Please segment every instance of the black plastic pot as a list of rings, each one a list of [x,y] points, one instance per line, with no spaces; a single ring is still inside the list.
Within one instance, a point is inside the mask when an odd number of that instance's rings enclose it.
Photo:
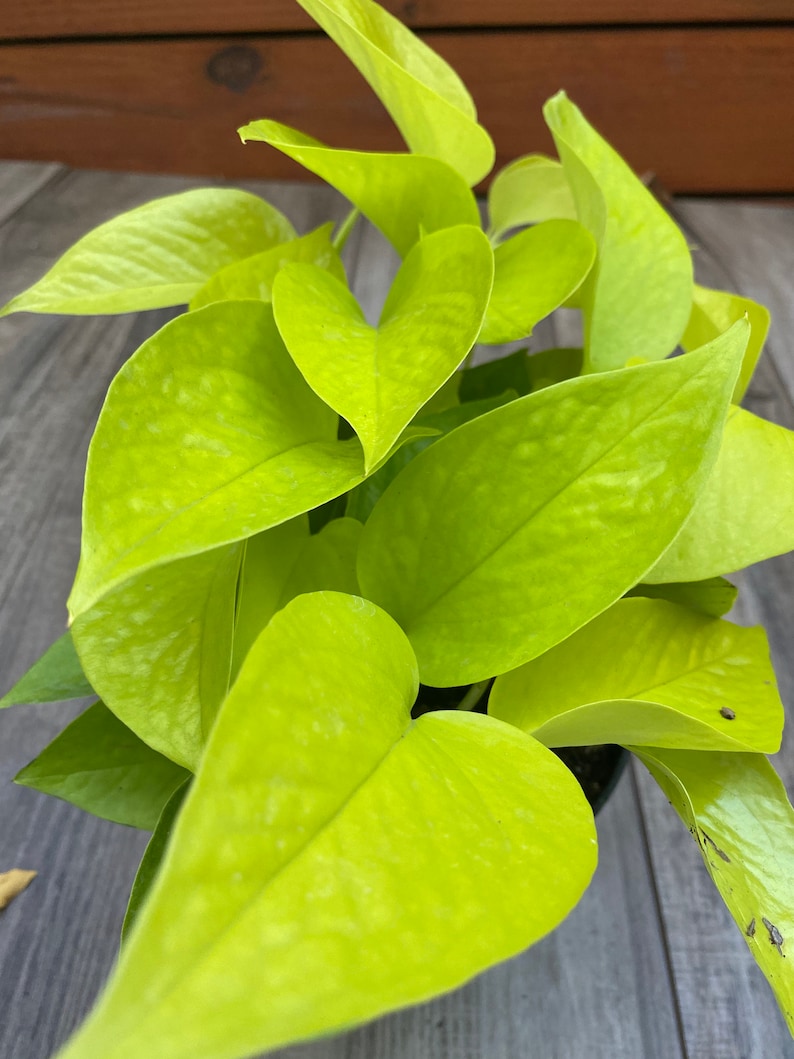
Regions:
[[[610,744],[592,746],[561,748],[554,751],[579,781],[586,797],[596,814],[606,802],[618,783],[629,757],[628,752],[622,747]],[[421,685],[412,712],[414,719],[425,713],[441,710],[456,709],[471,691],[471,686],[440,688]],[[474,707],[474,712],[486,713],[490,685],[482,694]]]

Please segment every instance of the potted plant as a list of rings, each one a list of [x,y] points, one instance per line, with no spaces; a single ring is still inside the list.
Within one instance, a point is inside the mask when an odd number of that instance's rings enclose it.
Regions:
[[[783,714],[763,632],[724,620],[737,592],[723,575],[793,546],[791,434],[739,406],[765,338],[766,310],[746,299],[694,286],[689,249],[671,218],[562,92],[544,108],[561,160],[528,155],[502,170],[491,183],[485,232],[471,188],[490,172],[495,152],[462,83],[438,56],[371,0],[299,0],[366,76],[401,130],[411,152],[382,154],[334,149],[274,121],[253,121],[240,135],[278,148],[341,191],[354,206],[347,223],[298,237],[287,218],[257,197],[228,189],[193,190],[138,207],[88,234],[4,312],[116,313],[187,303],[189,309],[144,343],[112,382],[88,455],[80,564],[69,603],[70,628],[1,703],[99,696],[17,779],[114,820],[155,830],[132,891],[119,963],[92,1016],[62,1052],[63,1059],[232,1059],[335,1031],[449,989],[528,946],[559,924],[587,886],[597,858],[592,809],[555,749],[620,744],[644,761],[692,832],[714,881],[792,1025],[794,982],[786,946],[794,932],[794,813],[766,756],[779,748]],[[376,326],[366,320],[346,284],[339,251],[359,211],[381,230],[403,259]],[[471,368],[471,349],[527,338],[538,321],[563,304],[581,309],[583,348],[514,354]],[[445,695],[458,709],[427,709]]]

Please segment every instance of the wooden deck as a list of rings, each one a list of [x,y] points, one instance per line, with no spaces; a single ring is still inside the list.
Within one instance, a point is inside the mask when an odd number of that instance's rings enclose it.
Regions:
[[[792,1059],[794,1048],[768,989],[704,871],[696,846],[641,767],[632,767],[599,818],[600,865],[590,891],[562,927],[528,953],[483,975],[459,992],[336,1038],[277,1053],[283,1059]],[[6,688],[62,630],[66,598],[78,556],[81,482],[87,444],[107,386],[124,359],[169,315],[158,311],[140,316],[84,319],[22,316],[0,320],[0,681]],[[15,867],[38,869],[39,878],[0,915],[0,1058],[46,1059],[84,1015],[112,964],[128,889],[147,835],[89,817],[65,804],[12,785],[12,778],[79,710],[81,705],[22,707],[0,713],[0,871]],[[774,329],[747,403],[758,413],[794,428],[794,208],[710,200],[681,200],[675,207],[694,247],[700,280],[755,296],[772,308]],[[30,283],[84,231],[120,211],[158,195],[197,185],[193,179],[73,171],[56,165],[0,162],[0,303]],[[739,620],[767,625],[785,702],[794,707],[794,558],[767,562],[743,575]],[[375,232],[360,225],[348,246],[348,263],[356,292],[366,306],[376,306],[396,263]],[[300,230],[344,213],[344,204],[332,191],[307,185],[249,184],[287,212]],[[538,329],[537,348],[570,340],[571,319],[563,318]],[[777,763],[790,789],[794,788],[794,739],[790,733]]]

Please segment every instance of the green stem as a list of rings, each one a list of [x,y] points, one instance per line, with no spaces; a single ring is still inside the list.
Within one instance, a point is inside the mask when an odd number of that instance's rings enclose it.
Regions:
[[[490,685],[490,680],[486,679],[471,686],[461,701],[457,708],[458,710],[473,711]]]
[[[353,207],[348,214],[340,224],[333,238],[332,243],[333,247],[340,253],[344,247],[349,236],[357,220],[360,215],[360,211],[357,207]]]

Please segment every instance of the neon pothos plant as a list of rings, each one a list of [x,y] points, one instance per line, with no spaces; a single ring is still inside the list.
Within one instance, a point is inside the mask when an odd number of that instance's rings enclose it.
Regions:
[[[495,151],[463,84],[436,54],[370,0],[299,0],[365,75],[402,132],[411,153],[378,154],[332,148],[275,121],[253,121],[240,134],[281,150],[346,195],[403,257],[376,326],[367,321],[348,287],[338,251],[350,224],[298,236],[288,220],[260,198],[236,190],[196,190],[151,202],[93,230],[4,312],[117,313],[188,303],[189,308],[142,345],[113,381],[88,454],[80,566],[69,602],[70,628],[1,703],[99,696],[17,779],[110,819],[155,831],[133,889],[119,965],[93,1014],[61,1054],[66,1059],[232,1059],[336,1030],[449,989],[534,942],[562,920],[586,888],[597,859],[592,813],[575,779],[550,748],[609,743],[626,745],[648,766],[693,834],[715,883],[794,1026],[794,814],[766,756],[779,747],[783,715],[763,633],[724,621],[736,591],[723,575],[794,546],[794,436],[739,406],[765,338],[767,311],[746,299],[693,285],[691,257],[677,226],[562,92],[544,108],[561,160],[528,155],[502,170],[491,183],[486,233],[471,188],[491,170]],[[472,346],[514,342],[562,304],[582,309],[584,349],[516,353],[482,367],[465,367]],[[466,707],[495,676],[486,714],[458,709],[411,716],[419,686],[468,687]]]

